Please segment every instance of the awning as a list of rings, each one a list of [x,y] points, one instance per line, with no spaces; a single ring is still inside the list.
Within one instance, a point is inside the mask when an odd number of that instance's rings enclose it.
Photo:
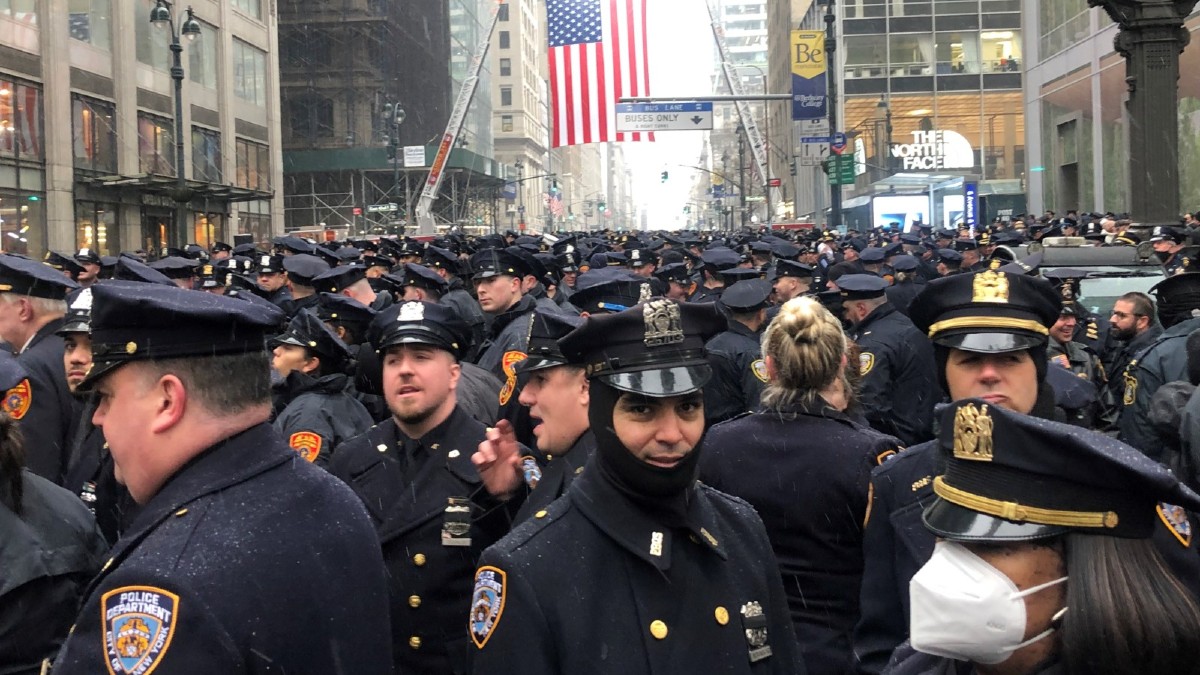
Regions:
[[[173,177],[154,174],[138,174],[130,176],[115,175],[103,176],[76,176],[76,181],[94,188],[124,191],[134,191],[140,194],[150,194],[171,197],[177,187],[177,180]],[[238,187],[193,180],[185,180],[185,186],[192,191],[191,200],[222,200],[230,202],[242,202],[269,199],[273,197],[273,192]]]

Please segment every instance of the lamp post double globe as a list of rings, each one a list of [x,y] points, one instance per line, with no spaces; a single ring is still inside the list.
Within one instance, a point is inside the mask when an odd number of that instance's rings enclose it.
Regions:
[[[192,7],[188,6],[183,22],[177,27],[170,6],[165,0],[157,0],[155,7],[151,10],[150,21],[153,26],[170,31],[171,40],[172,64],[170,75],[174,82],[175,106],[174,124],[175,144],[175,166],[176,180],[175,187],[170,196],[176,202],[174,231],[169,234],[170,244],[183,245],[183,234],[188,211],[188,205],[195,192],[187,186],[185,175],[182,88],[184,73],[182,62],[182,45],[180,41],[181,36],[192,42],[201,35],[201,26],[195,18]]]

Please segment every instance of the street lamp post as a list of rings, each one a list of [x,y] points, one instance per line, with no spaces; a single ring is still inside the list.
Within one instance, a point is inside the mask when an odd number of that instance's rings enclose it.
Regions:
[[[524,163],[522,159],[518,158],[514,164],[518,174],[518,210],[520,231],[525,231],[525,219],[524,190],[523,177]]]
[[[740,206],[741,211],[740,220],[741,227],[746,228],[748,219],[747,206],[747,198],[745,190],[745,131],[744,127],[738,126],[738,146],[739,180]]]
[[[893,157],[892,159],[893,136],[892,112],[888,101],[882,93],[877,107],[884,112],[886,140],[886,144],[883,165],[886,171],[887,178],[892,175]]]
[[[830,134],[839,132],[838,107],[837,68],[837,57],[836,20],[834,0],[826,0],[824,20],[826,25],[825,48],[828,98],[828,111]],[[842,223],[842,186],[838,184],[832,184],[830,188],[830,216],[827,224],[829,229],[838,229]]]
[[[184,157],[184,139],[182,93],[184,74],[182,63],[182,45],[180,41],[181,36],[193,42],[201,33],[199,22],[195,19],[192,7],[187,8],[186,17],[181,26],[176,27],[169,4],[164,0],[157,0],[156,6],[151,10],[150,21],[152,25],[169,30],[171,38],[172,66],[170,72],[174,85],[175,104],[174,111],[176,185],[170,196],[176,202],[175,215],[175,225],[171,243],[182,246],[184,242],[182,235],[188,211],[187,206],[195,193],[186,184]]]

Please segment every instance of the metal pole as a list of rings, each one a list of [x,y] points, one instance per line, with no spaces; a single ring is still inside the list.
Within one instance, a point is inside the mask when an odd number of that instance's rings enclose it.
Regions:
[[[740,219],[740,223],[741,227],[745,228],[747,224],[747,197],[745,191],[745,148],[744,129],[739,126],[738,131],[739,177],[739,193],[741,214]]]
[[[179,35],[172,20],[171,31],[172,41],[170,47],[173,56],[172,67],[170,73],[174,83],[175,104],[174,108],[175,136],[176,193],[173,197],[176,203],[174,232],[168,235],[168,245],[182,246],[185,242],[185,229],[191,193],[186,184],[184,158],[184,135],[182,93],[184,74],[181,55],[183,49],[179,39]]]
[[[827,0],[825,19],[826,26],[825,49],[827,76],[828,100],[828,113],[831,135],[839,131],[838,109],[837,68],[837,46],[835,25],[836,21],[835,10],[835,0]],[[830,214],[827,227],[834,229],[839,228],[842,223],[841,205],[842,201],[842,185],[835,184],[830,186]]]

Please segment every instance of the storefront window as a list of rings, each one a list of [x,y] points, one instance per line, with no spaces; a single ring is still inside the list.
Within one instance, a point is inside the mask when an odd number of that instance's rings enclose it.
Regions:
[[[117,172],[115,108],[112,104],[92,99],[77,97],[73,102],[74,165],[76,169],[110,173]]]
[[[41,89],[35,85],[0,79],[0,156],[18,156],[23,159],[40,160],[43,156],[43,143],[41,101]]]
[[[43,193],[30,193],[0,187],[0,251],[8,253],[19,253],[40,260],[46,249],[46,223],[44,206],[45,202]]]
[[[139,112],[138,121],[138,141],[140,172],[145,173],[171,176],[175,176],[174,157],[174,141],[171,121]]]
[[[118,215],[118,205],[113,203],[82,201],[77,201],[75,205],[76,223],[76,248],[90,248],[104,255],[116,256],[120,253]]]
[[[111,9],[111,0],[68,0],[68,24],[69,34],[71,38],[108,51],[111,46],[111,29],[110,25]]]

